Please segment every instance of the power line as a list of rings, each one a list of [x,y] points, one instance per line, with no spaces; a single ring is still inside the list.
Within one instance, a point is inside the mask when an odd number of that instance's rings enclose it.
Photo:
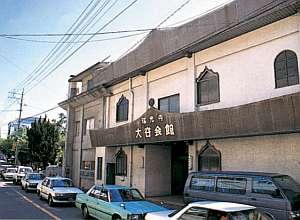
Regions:
[[[71,57],[87,43],[95,36],[90,36],[86,41],[77,48],[63,60],[55,67],[50,71],[41,79],[29,89],[28,89],[26,93],[27,93],[40,83],[42,81],[46,78]],[[121,15],[125,12],[137,2],[139,0],[135,0],[132,2],[127,6],[123,9],[116,15],[99,29],[98,30],[97,32],[99,32],[101,31],[109,25]]]
[[[113,31],[100,32],[86,33],[69,33],[61,34],[63,33],[43,34],[0,34],[0,37],[50,37],[69,36],[89,36],[94,35],[92,36],[102,35],[115,34],[133,32],[141,32],[154,30],[154,28],[144,28],[140,29],[123,30]]]

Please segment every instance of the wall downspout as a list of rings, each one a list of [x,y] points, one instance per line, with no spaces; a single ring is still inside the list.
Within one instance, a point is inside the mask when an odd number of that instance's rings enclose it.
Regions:
[[[81,132],[80,147],[80,159],[79,163],[80,161],[79,178],[79,186],[81,189],[81,177],[82,161],[82,156],[83,140],[83,136],[84,136],[83,132],[85,128],[83,127],[86,126],[84,120],[84,103],[82,109],[82,113],[81,122],[82,120],[81,128]]]
[[[134,118],[134,93],[132,89],[132,78],[129,78],[129,90],[131,97],[131,115],[130,122],[132,122]],[[133,145],[131,145],[130,148],[130,187],[132,187],[133,179]]]

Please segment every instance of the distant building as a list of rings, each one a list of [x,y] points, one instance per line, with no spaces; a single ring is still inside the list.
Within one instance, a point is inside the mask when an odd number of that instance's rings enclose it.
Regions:
[[[20,125],[20,129],[23,129],[30,128],[32,123],[39,119],[40,118],[34,117],[30,117],[22,119],[21,118]],[[15,120],[8,123],[8,132],[7,136],[13,135],[18,129],[18,119]]]

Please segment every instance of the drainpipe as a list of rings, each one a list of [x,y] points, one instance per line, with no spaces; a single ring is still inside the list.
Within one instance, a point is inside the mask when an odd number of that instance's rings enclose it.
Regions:
[[[84,133],[83,135],[84,127],[85,126],[86,126],[84,122],[84,105],[83,103],[82,112],[82,116],[81,118],[82,124],[81,128],[82,126],[81,132],[80,147],[80,165],[79,180],[79,186],[81,189],[81,177],[82,161],[82,153],[83,143],[83,139]]]
[[[131,95],[131,122],[133,121],[134,117],[134,93],[132,89],[132,78],[129,78],[129,91]],[[132,185],[133,179],[133,172],[132,174],[133,170],[133,145],[131,145],[130,150],[130,187],[132,187],[133,183]]]

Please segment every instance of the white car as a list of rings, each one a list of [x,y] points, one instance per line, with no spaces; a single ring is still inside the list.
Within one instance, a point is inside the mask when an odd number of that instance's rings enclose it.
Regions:
[[[26,173],[30,173],[34,171],[33,170],[31,167],[25,166],[18,166],[17,171],[14,175],[13,178],[13,183],[16,184],[20,183],[21,179],[25,176]]]
[[[67,178],[59,177],[46,177],[38,187],[38,194],[41,200],[42,199],[46,199],[48,202],[49,206],[53,206],[56,203],[74,203],[76,198],[77,193],[84,193],[84,192],[74,186],[71,179]]]
[[[3,179],[6,180],[10,181],[14,179],[13,178],[14,174],[18,171],[17,170],[16,168],[6,168],[6,169],[3,174]]]
[[[272,219],[260,212],[256,208],[252,206],[242,204],[226,202],[206,201],[202,201],[198,202],[194,202],[189,204],[180,210],[177,211],[173,210],[149,213],[145,216],[145,220],[249,220],[247,219],[256,220],[268,220]]]
[[[21,188],[27,192],[31,190],[32,190],[36,191],[38,183],[39,184],[44,179],[44,175],[39,173],[27,173],[21,181]]]

